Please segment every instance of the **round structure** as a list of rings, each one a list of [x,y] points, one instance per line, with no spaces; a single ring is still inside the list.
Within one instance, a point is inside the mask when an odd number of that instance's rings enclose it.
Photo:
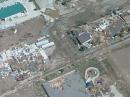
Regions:
[[[91,68],[86,69],[85,74],[85,78],[86,80],[91,79],[93,81],[100,76],[100,73],[98,69],[94,67],[89,67]]]

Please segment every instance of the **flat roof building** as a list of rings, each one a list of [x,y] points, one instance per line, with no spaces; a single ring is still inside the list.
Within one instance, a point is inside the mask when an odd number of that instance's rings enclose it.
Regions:
[[[32,19],[41,15],[42,14],[39,9],[38,11],[36,8],[36,7],[32,1],[26,0],[4,0],[4,1],[0,3],[0,21],[1,19],[0,29],[5,29],[10,27],[14,27],[18,24],[22,23],[28,20]]]
[[[48,96],[49,97],[90,97],[89,93],[87,93],[85,86],[85,82],[80,75],[79,72],[78,72],[74,70],[75,71],[72,71],[62,76],[57,78],[45,83],[43,83],[43,88]]]
[[[17,2],[13,5],[11,5],[6,7],[2,7],[0,10],[0,19],[4,19],[11,16],[21,12],[24,12],[25,10],[24,6],[20,3],[18,2]]]

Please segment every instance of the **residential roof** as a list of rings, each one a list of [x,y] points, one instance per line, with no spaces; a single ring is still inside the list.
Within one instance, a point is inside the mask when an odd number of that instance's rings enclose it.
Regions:
[[[79,32],[81,33],[77,32],[77,34],[76,32],[77,38],[81,44],[85,42],[90,40],[91,39],[90,34],[91,33],[85,32]]]
[[[79,73],[80,72],[74,71],[70,73],[63,76],[64,77],[58,77],[60,78],[64,78],[63,86],[63,90],[61,90],[57,88],[53,88],[51,87],[51,83],[49,82],[43,83],[43,88],[44,88],[46,92],[49,97],[90,97],[90,96],[86,91],[85,87],[85,83],[81,77]]]
[[[111,33],[112,38],[113,37],[120,33],[124,24],[122,20],[118,20],[117,22],[112,25],[108,28]]]

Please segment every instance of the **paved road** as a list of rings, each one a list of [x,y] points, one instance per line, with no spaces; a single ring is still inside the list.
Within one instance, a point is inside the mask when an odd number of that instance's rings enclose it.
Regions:
[[[76,54],[77,55],[76,59],[72,60],[69,60],[64,63],[63,64],[62,66],[54,68],[55,69],[50,72],[49,70],[47,75],[46,73],[44,76],[48,75],[53,72],[58,68],[64,68],[62,67],[67,65],[65,64],[76,63],[81,61],[81,59],[85,59],[92,58],[96,57],[102,54],[108,53],[109,51],[110,49],[110,51],[114,49],[116,49],[124,45],[125,44],[126,44],[130,43],[130,38],[126,38],[125,40],[112,45],[107,46],[109,47],[103,48],[96,48],[92,49],[89,51],[83,54],[78,55]],[[18,86],[16,86],[14,90],[10,90],[1,95],[0,97],[3,97],[7,95],[11,95],[11,94],[16,92],[24,86],[28,84],[34,80],[35,80],[35,78],[42,76],[43,76],[42,72],[38,72],[38,73],[33,75],[27,79],[21,82],[20,82]],[[66,39],[57,40],[60,38],[57,36],[55,36],[52,34],[54,36],[55,40],[55,41],[59,42],[60,46],[61,45],[63,46],[59,49],[63,49],[66,53],[67,51],[69,56],[69,53],[73,53],[73,55],[75,55],[74,52],[76,50],[74,50],[69,42],[69,40],[67,43]],[[57,23],[62,21],[62,18],[68,17],[67,18],[73,15],[78,14],[77,10],[76,12],[75,10],[74,13],[72,13],[65,15],[65,17],[63,16],[54,22],[52,23],[50,23],[44,27],[43,31],[44,33],[48,33],[53,26],[55,26]],[[65,40],[66,42],[66,44],[62,45]],[[69,45],[69,49],[68,47]]]
[[[39,77],[40,79],[41,75],[43,77],[48,75],[54,72],[58,69],[65,67],[66,65],[67,64],[80,62],[82,60],[80,59],[85,59],[92,58],[96,57],[102,53],[103,54],[108,52],[108,50],[111,50],[116,49],[126,44],[130,43],[130,38],[127,38],[127,39],[116,44],[108,46],[107,49],[99,49],[91,51],[87,54],[81,57],[77,60],[74,61],[76,62],[70,61],[66,62],[65,64],[58,68],[55,68],[54,70],[46,72],[47,73],[43,75],[45,76],[43,76],[42,72],[39,72],[35,74],[27,79],[26,79],[18,84],[15,88],[14,90],[10,90],[1,95],[0,97],[4,97],[5,96],[10,95],[16,92],[24,86],[29,84],[30,83],[35,80],[35,78]]]

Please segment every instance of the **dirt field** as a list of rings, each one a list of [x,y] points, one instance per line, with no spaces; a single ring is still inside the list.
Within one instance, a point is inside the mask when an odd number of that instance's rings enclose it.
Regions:
[[[130,47],[126,48],[124,48],[120,50],[116,51],[112,53],[111,57],[112,61],[113,59],[114,65],[115,68],[114,68],[116,72],[119,76],[124,78],[129,84],[130,86]]]
[[[0,82],[0,95],[9,90],[12,90],[17,84],[15,80],[8,78],[4,79],[1,79]]]
[[[35,92],[33,89],[33,87],[26,87],[28,86],[25,87],[17,92],[8,96],[4,96],[7,97],[36,97]]]
[[[45,95],[41,85],[41,82],[37,81],[36,82],[32,82],[20,89],[16,92],[11,94],[12,95],[7,95],[3,97],[44,97],[44,95]]]
[[[75,24],[79,25],[83,23],[88,23],[100,18],[104,16],[108,11],[109,10],[113,10],[115,8],[121,7],[126,5],[129,3],[126,3],[130,0],[80,0],[79,2],[79,6],[82,8],[87,9],[83,12],[80,12],[78,15],[74,16],[71,17],[69,21],[73,22],[71,23],[77,23]]]
[[[17,25],[17,32],[16,34],[12,33],[15,31],[12,29],[8,29],[4,31],[0,31],[0,50],[6,49],[11,46],[18,44],[21,42],[24,42],[29,43],[34,41],[40,36],[39,33],[43,27],[45,23],[43,17],[41,16],[39,17],[38,17],[32,20],[27,21],[24,23]]]

